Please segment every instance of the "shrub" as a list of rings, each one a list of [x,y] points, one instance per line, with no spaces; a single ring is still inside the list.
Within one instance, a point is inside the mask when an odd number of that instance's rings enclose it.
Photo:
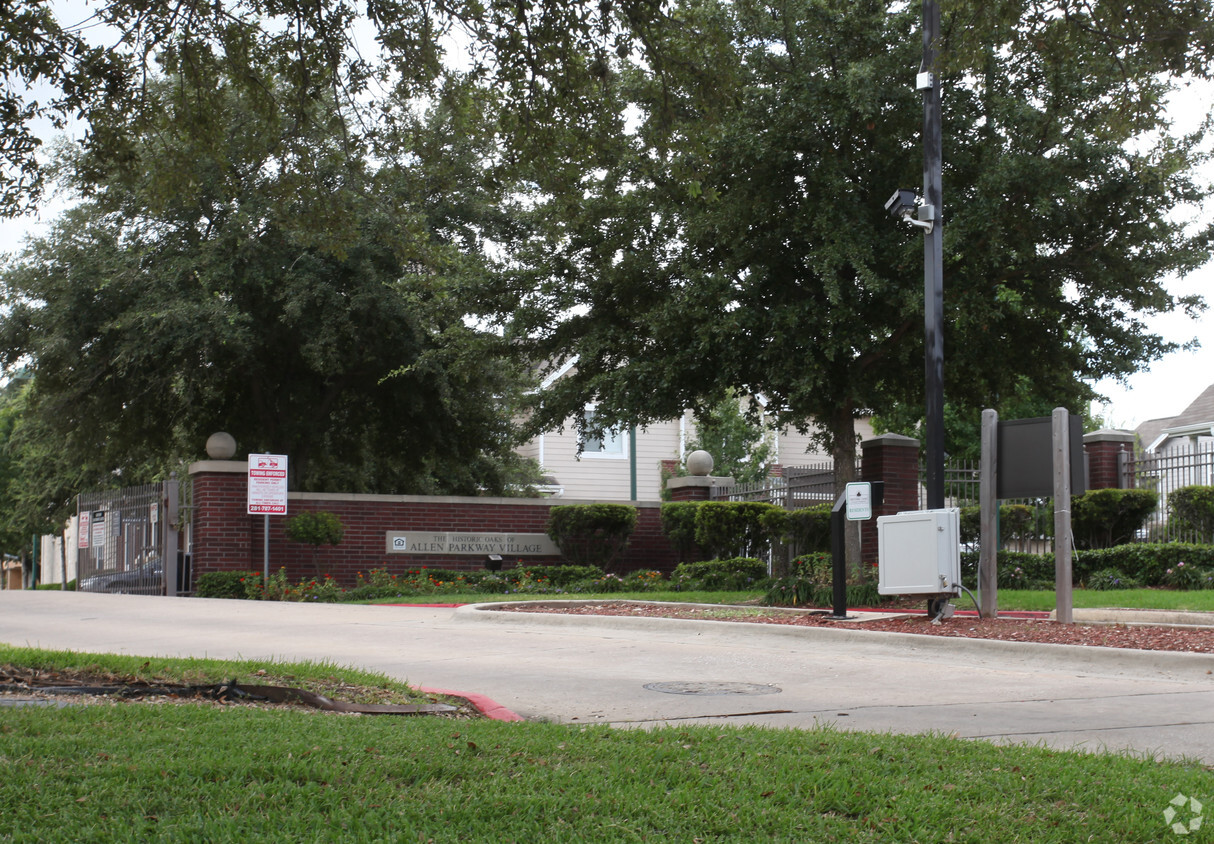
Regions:
[[[1181,562],[1206,569],[1214,567],[1214,546],[1183,543],[1167,543],[1159,544],[1131,543],[1112,548],[1075,551],[1072,560],[1072,577],[1074,582],[1087,582],[1098,572],[1111,569],[1125,574],[1125,580],[1147,586],[1164,586],[1166,571]],[[1055,581],[1055,558],[1053,554],[1034,554],[1000,551],[998,557],[998,586],[1005,588],[1052,589]],[[978,552],[962,552],[963,577],[967,585],[976,583]]]
[[[779,538],[779,533],[773,537],[764,525],[763,518],[765,514],[782,511],[774,505],[760,502],[721,502],[701,502],[696,512],[696,543],[706,552],[717,558],[737,557],[743,554],[760,554],[766,551],[769,541]],[[767,515],[769,525],[778,517]]]
[[[614,574],[606,574],[599,577],[585,579],[569,585],[567,592],[576,593],[601,593],[608,594],[626,591],[631,591],[624,578]]]
[[[1168,503],[1170,519],[1176,522],[1180,529],[1195,532],[1202,542],[1214,542],[1214,486],[1191,485],[1177,489],[1169,494]]]
[[[563,556],[575,565],[596,565],[608,571],[625,547],[637,521],[636,507],[614,504],[591,504],[587,505],[562,505],[551,508],[546,533],[559,547]]]
[[[1006,504],[998,507],[1000,540],[1004,545],[1022,542],[1032,538],[1036,530],[1036,512],[1034,508],[1024,504]],[[977,506],[961,508],[961,541],[965,544],[974,544],[980,540],[981,508]]]
[[[544,579],[554,587],[565,587],[575,582],[600,578],[604,575],[603,569],[598,566],[590,565],[540,565],[520,566],[503,573],[505,579],[516,582],[524,576],[533,580]]]
[[[1150,490],[1127,489],[1098,489],[1072,498],[1072,531],[1077,549],[1109,548],[1131,541],[1157,506],[1158,495]]]
[[[831,607],[834,601],[833,586],[833,561],[830,554],[814,553],[797,558],[794,562],[793,574],[774,581],[763,600],[763,604],[777,606],[802,606]],[[878,585],[871,580],[876,568],[868,567],[868,571],[846,585],[846,603],[849,607],[864,606],[877,606],[886,599],[878,593]]]
[[[671,579],[674,588],[684,591],[727,591],[757,588],[767,579],[767,568],[763,561],[753,558],[740,558],[735,558],[688,563],[682,563],[677,566]]]
[[[1055,573],[1055,557],[1051,554],[1036,554],[1023,552],[1000,550],[997,556],[997,585],[1001,588],[1028,589],[1046,589],[1053,588]],[[972,588],[977,586],[978,551],[963,551],[961,555],[961,564],[964,584]]]
[[[1192,590],[1214,588],[1214,574],[1210,570],[1180,560],[1173,566],[1166,569],[1163,578],[1164,584],[1173,588],[1181,590]]]
[[[333,602],[346,597],[344,589],[329,575],[313,578],[305,578],[294,584],[290,582],[284,566],[271,575],[260,588],[260,596],[261,600],[323,602]]]
[[[194,596],[202,598],[251,599],[259,597],[262,574],[252,571],[222,571],[205,573],[198,577]]]
[[[61,583],[48,583],[38,584],[35,588],[39,590],[72,591],[76,591],[77,587],[75,578],[67,582],[66,586]]]
[[[830,551],[831,535],[831,504],[827,503],[795,510],[787,513],[784,521],[781,539],[792,546],[799,555]]]
[[[663,590],[669,586],[662,572],[654,570],[637,570],[628,574],[625,579],[626,591],[638,591],[643,592]]]
[[[318,553],[321,545],[327,544],[333,546],[339,545],[344,536],[344,528],[340,520],[335,514],[325,511],[305,511],[287,519],[284,526],[286,535],[291,541],[312,545],[313,549],[312,561],[318,577],[321,576]]]
[[[1084,585],[1088,589],[1098,591],[1104,591],[1122,589],[1135,589],[1141,587],[1139,582],[1125,576],[1118,569],[1101,569],[1088,576]]]
[[[1203,568],[1214,566],[1214,546],[1183,543],[1166,543],[1156,544],[1132,543],[1111,548],[1075,552],[1073,563],[1075,580],[1084,581],[1089,573],[1106,568],[1115,568],[1147,586],[1164,586],[1166,570],[1182,561]]]
[[[679,561],[684,562],[690,560],[696,551],[696,512],[701,502],[669,502],[661,505],[660,512],[661,527]]]

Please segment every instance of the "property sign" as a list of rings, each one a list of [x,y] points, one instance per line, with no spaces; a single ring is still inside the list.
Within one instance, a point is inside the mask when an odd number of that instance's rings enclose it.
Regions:
[[[872,518],[872,487],[870,482],[857,482],[846,484],[846,512],[848,520],[868,520]]]
[[[86,549],[90,547],[91,515],[91,511],[86,511],[79,514],[78,527],[78,540],[77,547],[80,549]]]
[[[91,528],[91,545],[94,547],[104,547],[106,538],[106,511],[93,511],[91,515],[90,530]]]
[[[248,483],[247,510],[249,514],[283,515],[287,514],[287,477],[288,459],[286,455],[263,454],[249,454],[248,459]]]
[[[559,550],[554,542],[545,534],[487,533],[476,533],[457,531],[410,530],[406,531],[388,531],[386,537],[386,552],[394,554],[429,554],[483,556],[491,555],[508,556],[542,556],[559,555]]]

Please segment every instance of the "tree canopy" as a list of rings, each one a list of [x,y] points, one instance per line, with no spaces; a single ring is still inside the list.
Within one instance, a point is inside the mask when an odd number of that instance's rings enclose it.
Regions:
[[[392,148],[382,148],[375,169],[332,100],[317,100],[308,138],[310,177],[330,187],[325,202],[349,221],[338,239],[316,229],[327,208],[310,197],[284,202],[285,187],[299,176],[298,135],[249,103],[240,86],[223,86],[223,110],[212,117],[220,144],[173,120],[183,90],[168,79],[155,87],[163,118],[145,142],[131,145],[139,166],[115,172],[2,272],[6,311],[0,318],[0,358],[7,368],[25,361],[32,376],[21,423],[78,465],[96,468],[92,482],[138,482],[198,453],[208,434],[226,429],[247,452],[286,453],[292,457],[293,488],[407,493],[501,491],[513,456],[512,407],[520,385],[518,367],[500,353],[501,338],[466,325],[468,289],[486,269],[477,239],[495,230],[479,169],[484,136],[469,118],[470,95],[454,81],[424,119],[400,107]]]
[[[513,283],[501,291],[502,310],[538,359],[577,353],[577,373],[544,395],[535,426],[557,423],[591,393],[605,423],[643,424],[699,405],[725,387],[768,398],[779,422],[804,428],[816,419],[846,475],[853,463],[855,416],[923,403],[922,246],[918,235],[887,218],[882,204],[894,189],[919,182],[921,99],[912,86],[921,55],[917,7],[874,0],[789,0],[767,3],[690,0],[675,4],[654,54],[667,58],[662,70],[625,58],[597,96],[603,117],[578,180],[544,197],[536,216],[541,234],[528,243]],[[1208,261],[1211,229],[1190,227],[1173,212],[1207,195],[1195,175],[1203,135],[1172,139],[1159,105],[1176,71],[1208,70],[1210,20],[1190,17],[1198,3],[1155,18],[1156,4],[1136,4],[1128,18],[1113,18],[1111,4],[1001,3],[987,16],[973,3],[949,4],[940,69],[944,83],[946,394],[959,408],[985,405],[1016,394],[1027,378],[1036,394],[1067,404],[1090,392],[1089,381],[1130,373],[1173,346],[1144,328],[1142,315],[1201,304],[1169,295],[1162,281]]]

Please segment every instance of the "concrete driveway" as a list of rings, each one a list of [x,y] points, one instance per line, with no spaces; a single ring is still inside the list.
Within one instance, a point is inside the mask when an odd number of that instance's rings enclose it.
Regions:
[[[760,725],[800,729],[826,724],[842,729],[907,733],[934,732],[1001,742],[1025,742],[1093,750],[1122,749],[1159,756],[1195,758],[1214,765],[1214,656],[936,638],[835,629],[777,627],[742,623],[500,613],[480,609],[344,606],[46,592],[0,591],[0,642],[47,648],[157,656],[323,660],[380,671],[413,684],[484,694],[528,720],[637,726],[666,723]]]

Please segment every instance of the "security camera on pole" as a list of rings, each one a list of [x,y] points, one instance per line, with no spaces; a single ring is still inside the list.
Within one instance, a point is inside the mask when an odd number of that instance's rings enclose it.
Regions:
[[[923,201],[921,205],[913,189],[901,188],[885,203],[886,210],[894,217],[924,231],[925,347],[926,490],[928,510],[944,507],[943,287],[942,270],[942,128],[940,78],[936,71],[937,47],[940,30],[940,12],[937,0],[924,0],[922,7],[923,25],[923,60],[914,86],[923,96]]]

